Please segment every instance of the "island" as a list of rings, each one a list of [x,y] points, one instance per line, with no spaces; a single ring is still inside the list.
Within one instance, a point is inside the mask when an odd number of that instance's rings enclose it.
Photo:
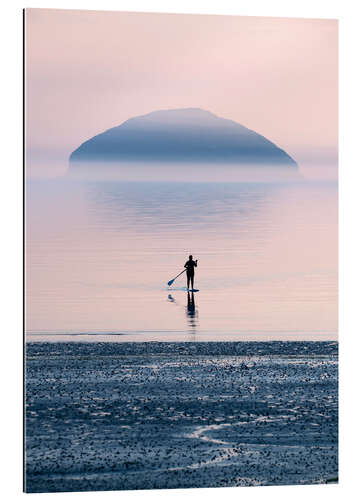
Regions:
[[[294,170],[299,169],[296,161],[282,149],[263,136],[232,120],[221,118],[208,111],[196,108],[162,110],[129,119],[123,123],[91,138],[80,145],[70,156],[70,171],[75,169],[82,163],[92,163],[101,164],[109,162],[119,165],[122,161],[127,164],[131,162],[140,163],[162,163],[169,164],[183,163],[230,164],[239,166],[246,165],[283,167]]]

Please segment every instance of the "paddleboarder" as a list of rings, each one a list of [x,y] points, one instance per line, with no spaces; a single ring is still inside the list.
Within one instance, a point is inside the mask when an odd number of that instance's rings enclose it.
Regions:
[[[194,289],[194,268],[197,267],[197,258],[194,262],[192,254],[191,256],[190,254],[189,259],[185,264],[184,267],[186,268],[187,282],[187,289],[190,289],[190,283],[191,281],[192,289]]]

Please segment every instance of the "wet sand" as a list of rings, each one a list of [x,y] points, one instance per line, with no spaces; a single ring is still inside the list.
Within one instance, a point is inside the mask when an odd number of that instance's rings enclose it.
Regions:
[[[26,357],[27,406],[26,411],[26,492],[40,492],[238,486],[329,483],[338,477],[338,415],[337,410],[338,342],[277,342],[231,342],[59,343],[28,343]]]

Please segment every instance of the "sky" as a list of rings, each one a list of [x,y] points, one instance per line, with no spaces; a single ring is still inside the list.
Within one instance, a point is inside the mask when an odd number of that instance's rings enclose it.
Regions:
[[[59,175],[65,171],[70,153],[87,139],[132,117],[145,114],[155,110],[198,107],[235,121],[261,134],[282,148],[300,164],[313,164],[328,168],[337,164],[338,130],[338,24],[336,20],[172,14],[158,14],[47,9],[27,9],[25,31],[26,51],[25,74],[27,175]]]

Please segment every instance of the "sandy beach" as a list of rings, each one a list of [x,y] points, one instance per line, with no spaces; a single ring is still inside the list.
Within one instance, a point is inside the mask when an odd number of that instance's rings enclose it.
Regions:
[[[338,342],[278,342],[231,342],[55,343],[33,342],[26,345],[26,492],[41,492],[241,486],[326,483],[336,481],[338,474],[338,412],[337,408]]]

